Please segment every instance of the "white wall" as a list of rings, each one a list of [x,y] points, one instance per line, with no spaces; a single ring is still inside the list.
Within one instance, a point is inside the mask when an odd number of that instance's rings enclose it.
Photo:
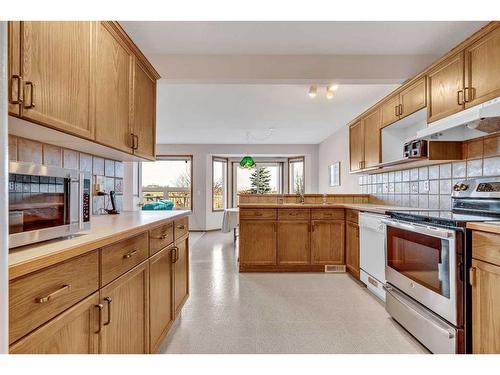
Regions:
[[[318,157],[319,160],[318,165],[318,190],[323,193],[360,193],[361,189],[358,182],[358,175],[349,175],[349,134],[347,126],[344,126],[319,144]],[[328,166],[340,160],[341,168],[341,175],[340,177],[341,185],[337,187],[330,187],[328,179]]]
[[[318,145],[305,144],[287,145],[225,144],[197,144],[175,145],[162,144],[157,146],[157,155],[193,155],[193,213],[190,218],[190,230],[207,230],[220,228],[222,221],[222,212],[212,212],[212,200],[211,196],[212,188],[212,155],[225,156],[248,154],[255,157],[286,156],[305,155],[306,183],[306,192],[311,193],[318,192],[318,175],[317,171],[318,161]]]

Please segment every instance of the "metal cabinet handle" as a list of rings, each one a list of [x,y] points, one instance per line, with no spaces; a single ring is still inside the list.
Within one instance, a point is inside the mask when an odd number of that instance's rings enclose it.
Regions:
[[[11,84],[9,92],[10,94],[10,100],[9,100],[11,104],[18,104],[22,102],[20,98],[21,88],[21,77],[18,75],[16,74],[11,76],[11,80],[10,84]],[[14,99],[13,92],[12,88],[14,87],[14,80],[17,80],[17,99]]]
[[[102,315],[103,305],[102,304],[98,304],[94,306],[97,307],[99,311],[98,310],[99,316],[99,327],[96,333],[97,334],[101,332],[102,328],[102,323],[103,323],[102,319]]]
[[[24,106],[24,108],[28,109],[33,108],[35,107],[34,98],[34,86],[33,82],[29,81],[26,81],[25,84],[24,89],[27,90],[25,89],[29,86],[31,90],[30,91],[30,100],[29,104]],[[25,92],[24,91],[23,97],[26,98],[27,96]]]
[[[123,257],[124,259],[128,259],[130,258],[137,253],[137,250],[134,250],[130,252],[125,254]]]
[[[177,229],[183,230],[185,229],[185,225],[181,225],[177,226]],[[260,213],[256,216],[262,216],[262,214]]]
[[[465,87],[464,92],[464,102],[466,103],[470,102],[473,98],[473,92],[474,94],[473,88],[467,87]]]
[[[172,263],[176,263],[178,259],[178,247],[176,246],[172,248]]]
[[[464,103],[463,98],[464,90],[458,90],[457,93],[457,104],[459,105],[463,105]],[[460,97],[462,96],[462,101]]]
[[[398,106],[395,106],[394,108],[394,112],[395,116],[398,116]]]
[[[103,324],[105,326],[109,325],[111,322],[111,307],[112,299],[111,297],[107,297],[103,299],[107,302],[108,311],[108,315],[107,322]]]
[[[475,267],[471,267],[469,270],[469,282],[471,286],[474,286],[476,283],[476,269]]]
[[[48,302],[52,300],[59,295],[67,291],[71,288],[71,285],[67,284],[60,287],[60,288],[44,297],[38,298],[37,297],[36,302],[41,304],[44,303]]]
[[[139,139],[138,136],[133,133],[130,134],[130,135],[132,139],[132,147],[131,145],[132,150],[137,150],[138,148]]]
[[[402,104],[399,104],[398,109],[398,115],[400,116],[402,115],[402,111],[403,107]]]

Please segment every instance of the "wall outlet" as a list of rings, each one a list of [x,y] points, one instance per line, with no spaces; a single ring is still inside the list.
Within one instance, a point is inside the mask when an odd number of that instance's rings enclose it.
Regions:
[[[425,192],[429,192],[429,180],[425,180],[423,185],[424,189]]]

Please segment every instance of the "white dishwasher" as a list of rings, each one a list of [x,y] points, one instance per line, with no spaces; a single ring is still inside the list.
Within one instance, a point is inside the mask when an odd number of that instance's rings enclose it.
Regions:
[[[383,286],[386,280],[385,275],[386,258],[385,249],[385,225],[381,220],[388,217],[385,215],[362,212],[359,216],[360,242],[360,280],[366,284],[368,289],[385,302],[385,293]]]

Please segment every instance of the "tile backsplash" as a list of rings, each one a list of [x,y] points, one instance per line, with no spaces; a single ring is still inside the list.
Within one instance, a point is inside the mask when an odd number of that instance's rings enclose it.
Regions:
[[[117,205],[118,210],[123,210],[123,163],[119,161],[110,160],[72,150],[19,137],[9,135],[9,160],[14,161],[29,162],[46,165],[56,166],[71,169],[77,169],[81,171],[92,173],[94,188],[99,187],[100,191],[108,192],[112,190],[116,191]],[[109,208],[111,204],[108,196],[100,196],[96,195],[97,191],[93,189],[93,198],[92,207],[94,215],[99,215],[104,213],[104,208]]]
[[[371,194],[377,203],[423,208],[441,209],[446,210],[451,208],[451,200],[452,186],[456,183],[467,178],[486,177],[500,177],[500,156],[476,159],[408,169],[360,176],[359,181],[362,193]]]

